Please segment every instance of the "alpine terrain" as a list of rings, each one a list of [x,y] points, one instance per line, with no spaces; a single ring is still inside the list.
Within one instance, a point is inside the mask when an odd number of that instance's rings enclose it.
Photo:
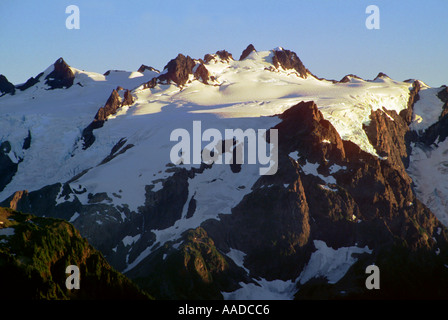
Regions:
[[[41,73],[18,85],[11,84],[5,75],[0,75],[0,207],[9,208],[0,210],[0,268],[3,282],[13,288],[12,280],[26,282],[30,298],[38,287],[40,298],[72,298],[76,293],[66,292],[64,283],[55,285],[59,278],[65,281],[64,267],[79,264],[81,273],[93,273],[92,282],[108,279],[98,292],[128,291],[127,297],[166,299],[357,299],[448,298],[448,87],[434,88],[417,79],[397,81],[380,72],[372,81],[350,74],[337,81],[320,78],[307,69],[295,52],[280,47],[267,51],[258,51],[250,44],[237,59],[224,49],[197,59],[181,54],[169,61],[162,71],[143,64],[137,71],[110,70],[102,74],[76,69],[60,58]],[[369,288],[367,270],[373,264],[379,269],[379,288]],[[218,159],[229,157],[230,161],[201,161],[202,150]],[[228,130],[243,133],[224,142]],[[235,159],[236,150],[244,150],[242,164]],[[251,151],[258,149],[258,161],[250,161]],[[269,153],[277,155],[270,162],[262,161]],[[221,134],[222,139],[213,139],[207,133]],[[55,240],[49,238],[55,231],[62,232]],[[172,161],[173,155],[181,161]]]

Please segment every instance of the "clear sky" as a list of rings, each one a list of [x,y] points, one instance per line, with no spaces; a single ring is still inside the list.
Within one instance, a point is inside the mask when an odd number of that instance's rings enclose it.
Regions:
[[[226,48],[237,59],[250,42],[258,51],[269,50],[279,46],[296,52],[308,69],[319,77],[340,80],[345,74],[353,73],[365,79],[373,79],[380,71],[397,80],[420,79],[433,87],[448,83],[448,0],[294,0],[275,1],[259,0],[227,0],[223,1],[203,0],[182,1],[166,0],[0,0],[0,73],[16,84],[38,74],[62,56],[71,67],[103,73],[110,69],[137,70],[142,63],[161,69],[180,52],[193,58],[203,58],[205,54]],[[366,7],[375,4],[380,10],[380,30],[370,30],[365,27]],[[80,30],[68,30],[65,23],[68,16],[65,12],[68,5],[77,5],[80,10]]]

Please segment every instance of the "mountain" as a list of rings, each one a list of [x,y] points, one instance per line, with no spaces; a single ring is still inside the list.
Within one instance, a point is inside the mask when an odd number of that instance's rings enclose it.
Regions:
[[[448,298],[448,218],[446,152],[448,93],[446,87],[432,88],[420,80],[397,81],[380,72],[372,81],[349,74],[338,81],[319,78],[308,70],[295,52],[280,47],[267,51],[258,51],[250,44],[236,61],[226,49],[196,59],[180,53],[160,71],[143,64],[136,72],[110,70],[102,74],[84,71],[70,66],[61,58],[40,74],[0,98],[0,205],[37,216],[68,221],[100,252],[111,266],[158,299],[269,299]],[[366,268],[373,264],[380,268],[381,289],[366,289]],[[207,155],[215,161],[205,161],[200,155]]]

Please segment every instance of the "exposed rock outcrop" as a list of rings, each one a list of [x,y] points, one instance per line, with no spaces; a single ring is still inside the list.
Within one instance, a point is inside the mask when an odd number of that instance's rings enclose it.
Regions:
[[[350,82],[351,78],[358,79],[358,80],[362,80],[363,79],[353,74],[347,74],[349,75],[345,75],[342,79],[337,82],[342,83],[346,83]]]
[[[27,80],[24,84],[16,86],[16,88],[22,91],[23,91],[33,86],[39,82],[40,80],[40,79],[44,73],[42,72],[35,77],[32,77]]]
[[[408,101],[407,108],[400,111],[400,115],[408,125],[410,125],[413,119],[413,112],[414,104],[420,99],[419,94],[419,93],[421,89],[421,85],[419,81],[413,81],[412,86],[409,97]]]
[[[306,69],[302,62],[295,52],[281,48],[273,50],[274,55],[273,56],[273,63],[276,68],[281,67],[286,70],[293,69],[297,71],[301,78],[307,78],[310,73],[308,69]]]
[[[216,52],[216,54],[220,59],[228,62],[229,61],[234,60],[232,54],[225,50],[220,50]]]
[[[205,64],[200,63],[197,67],[194,73],[195,78],[202,81],[204,84],[208,84],[208,82],[210,79],[210,75],[208,69],[203,65]]]
[[[98,121],[103,121],[107,120],[107,117],[116,113],[117,111],[121,106],[121,99],[116,89],[115,91],[115,88],[112,92],[105,105],[98,110],[97,113],[94,118]]]
[[[64,88],[68,88],[72,86],[74,81],[75,76],[69,65],[65,62],[63,58],[59,58],[54,64],[54,70],[49,74],[45,78],[45,82],[51,89]]]
[[[144,73],[142,72],[147,71],[152,71],[158,73],[160,73],[160,71],[150,66],[145,66],[147,65],[142,64],[138,70],[138,72]]]
[[[248,55],[254,51],[256,52],[256,51],[255,47],[251,44],[249,44],[247,48],[243,51],[239,59],[239,61],[241,61],[245,59]]]
[[[93,130],[103,127],[105,121],[107,121],[108,117],[115,114],[121,107],[125,106],[129,106],[134,103],[134,99],[132,95],[130,90],[126,89],[124,93],[124,99],[121,98],[120,95],[116,89],[114,89],[108,99],[105,105],[98,110],[95,116],[93,121],[83,130],[82,135],[83,145],[83,149],[87,149],[94,143],[95,139],[93,132]]]
[[[182,86],[186,84],[193,69],[196,64],[192,58],[188,56],[184,56],[183,54],[179,54],[176,58],[171,60],[164,68],[167,72],[159,76],[158,80],[162,82],[169,82],[171,81],[175,83],[179,86]]]
[[[5,94],[12,94],[12,96],[15,92],[15,86],[11,83],[8,80],[5,76],[0,74],[0,96],[4,95]]]
[[[375,77],[374,81],[382,78],[389,78],[390,80],[390,77],[386,74],[382,72],[379,72],[377,76]]]

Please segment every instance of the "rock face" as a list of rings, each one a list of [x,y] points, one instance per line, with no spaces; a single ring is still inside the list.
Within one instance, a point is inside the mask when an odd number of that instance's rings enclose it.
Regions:
[[[179,54],[176,58],[171,60],[164,68],[168,71],[157,78],[158,80],[167,82],[172,81],[178,85],[181,86],[185,85],[189,78],[189,76],[192,72],[193,68],[196,64],[192,58],[188,56],[184,56],[183,54]]]
[[[281,67],[286,70],[293,69],[297,71],[299,75],[303,78],[307,78],[310,73],[308,69],[306,69],[302,62],[295,52],[288,50],[282,49],[280,50],[274,50],[273,63],[276,68]]]
[[[190,79],[190,76],[192,76],[196,79],[201,81],[205,84],[209,84],[210,76],[209,72],[201,60],[197,61],[188,56],[184,56],[183,54],[179,54],[176,58],[171,60],[164,68],[166,72],[157,77],[152,78],[150,81],[144,84],[144,89],[149,89],[153,88],[160,83],[164,84],[172,82],[181,87],[185,85]]]
[[[15,92],[15,86],[11,83],[8,80],[5,76],[0,74],[0,96],[6,94],[14,94]]]
[[[205,64],[200,63],[196,69],[196,70],[194,73],[195,78],[202,81],[204,84],[208,84],[208,82],[210,79],[210,75],[208,69],[203,65]]]
[[[411,89],[408,101],[407,108],[408,109],[401,110],[400,115],[408,125],[412,122],[414,104],[420,99],[419,94],[420,89],[421,91],[421,85],[419,81],[414,81],[412,85],[412,89]]]
[[[33,86],[39,82],[41,77],[44,73],[43,72],[39,74],[35,77],[32,77],[27,80],[24,84],[17,86],[17,90],[18,89],[22,91],[23,91]]]
[[[72,86],[74,81],[75,76],[73,72],[66,62],[65,62],[63,58],[59,58],[54,64],[54,70],[49,74],[45,78],[45,82],[51,89],[64,88],[68,88]]]
[[[84,129],[82,134],[83,146],[84,150],[88,148],[93,144],[95,140],[95,136],[93,134],[93,130],[103,127],[104,123],[110,115],[116,114],[119,109],[124,106],[129,106],[134,103],[134,99],[129,89],[124,90],[124,99],[121,98],[117,90],[114,89],[108,99],[105,105],[98,110],[95,116],[93,121]]]
[[[216,54],[221,60],[228,61],[234,60],[232,54],[225,50],[219,50],[221,51],[217,51]]]
[[[389,77],[388,76],[388,75],[382,72],[379,72],[377,76],[376,76],[374,80],[377,80],[383,78],[391,78]]]
[[[52,72],[47,75],[44,80],[44,83],[49,86],[49,90],[63,88],[70,88],[74,82],[75,76],[69,65],[65,62],[63,58],[59,58],[53,65],[54,68]],[[25,83],[15,87],[20,90],[23,91],[35,85],[41,81],[41,77],[45,74],[42,72],[35,77],[29,78]]]
[[[350,82],[351,78],[357,79],[361,79],[362,80],[361,78],[353,74],[349,74],[345,76],[338,82],[341,83],[346,83]]]
[[[248,55],[254,51],[256,52],[256,51],[255,47],[251,44],[249,44],[247,48],[243,51],[239,59],[239,61],[241,61],[245,59]]]
[[[134,102],[135,100],[133,96],[132,95],[130,90],[126,89],[124,92],[124,98],[121,106],[131,106]]]
[[[138,72],[144,73],[142,72],[149,70],[147,71],[151,71],[155,72],[160,73],[160,71],[150,66],[145,66],[147,65],[142,64],[138,70]]]
[[[111,94],[106,103],[103,107],[100,108],[95,116],[95,120],[100,121],[104,121],[108,118],[107,117],[116,113],[118,109],[121,105],[121,99],[117,91],[117,90],[114,89]]]

